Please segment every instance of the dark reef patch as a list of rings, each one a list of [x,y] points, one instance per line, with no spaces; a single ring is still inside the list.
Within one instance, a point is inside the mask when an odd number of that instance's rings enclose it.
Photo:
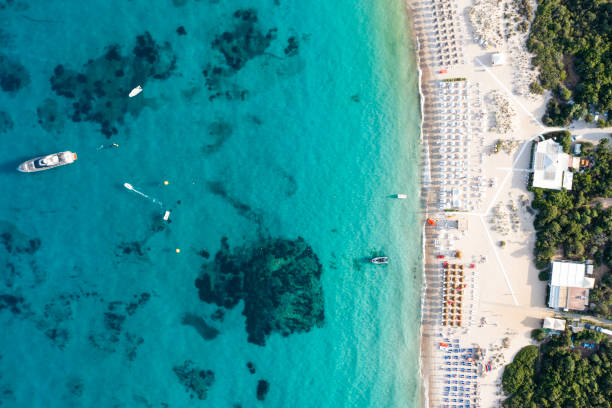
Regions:
[[[220,120],[213,122],[208,125],[208,135],[210,135],[213,140],[212,143],[205,145],[202,149],[205,154],[209,154],[216,153],[221,148],[228,138],[232,135],[233,131],[232,126],[227,122]]]
[[[216,36],[212,43],[212,48],[221,52],[225,59],[225,64],[234,71],[238,71],[243,68],[248,61],[263,54],[276,37],[277,29],[275,28],[270,29],[265,33],[259,29],[257,12],[253,9],[248,9],[244,10],[238,10],[233,14],[234,22],[233,30],[224,32],[220,35]]]
[[[30,83],[30,76],[25,67],[18,62],[4,55],[0,55],[0,87],[4,92],[15,93]]]
[[[55,345],[61,350],[63,350],[70,339],[70,335],[67,329],[63,328],[53,328],[45,331],[44,333],[51,341]]]
[[[127,94],[137,85],[145,86],[146,82],[151,79],[166,80],[176,68],[176,58],[169,43],[157,44],[149,33],[145,33],[136,37],[136,42],[131,54],[123,56],[119,45],[113,44],[106,47],[104,55],[91,59],[78,71],[59,65],[55,67],[51,82],[52,89],[58,96],[62,96],[72,101],[70,112],[71,119],[75,122],[86,121],[98,123],[103,134],[107,137],[118,133],[117,124],[123,124],[126,113],[137,116],[145,105],[144,98],[127,98]],[[114,73],[114,77],[110,78],[108,73]]]
[[[187,32],[184,26],[179,26],[176,31],[179,36],[182,36],[187,34]]]
[[[12,130],[14,126],[14,123],[12,119],[8,113],[3,111],[0,111],[0,133],[6,133]]]
[[[277,36],[277,28],[262,30],[259,26],[257,12],[253,9],[236,10],[232,16],[233,28],[216,36],[211,45],[212,49],[218,51],[223,57],[223,62],[218,65],[208,64],[203,71],[208,89],[211,93],[209,99],[213,100],[218,97],[223,97],[230,99],[246,100],[248,91],[230,83],[227,79],[243,68],[247,62],[265,53]]]
[[[134,314],[139,307],[145,304],[150,300],[151,296],[149,293],[144,292],[139,295],[133,295],[136,300],[136,301],[128,303],[126,307],[125,306],[126,313],[130,316]]]
[[[144,338],[138,335],[126,332],[124,338],[125,336],[125,350],[126,356],[130,362],[135,360],[138,347],[144,343]]]
[[[62,111],[61,113],[59,104],[54,99],[46,98],[37,109],[38,122],[45,131],[50,132],[60,133],[64,130],[65,120],[65,115]]]
[[[36,321],[37,328],[43,332],[51,341],[54,345],[63,350],[70,339],[70,333],[63,325],[65,322],[73,319],[73,303],[79,300],[80,295],[67,293],[69,294],[61,294],[44,306],[44,310],[41,318]]]
[[[126,256],[133,255],[142,258],[146,256],[146,252],[148,252],[151,248],[143,248],[144,242],[134,241],[130,242],[122,242],[116,246],[120,252],[116,256]]]
[[[270,386],[269,382],[265,380],[259,380],[257,385],[256,394],[258,400],[263,401],[266,397],[267,394],[269,390],[269,386]]]
[[[221,322],[223,321],[225,316],[225,312],[224,309],[220,308],[218,308],[211,314],[211,318],[213,321],[217,321]]]
[[[287,197],[291,197],[297,192],[298,186],[296,179],[292,175],[286,171],[281,167],[271,163],[268,165],[278,174],[278,178],[284,180],[285,184],[285,193]]]
[[[23,306],[24,302],[24,298],[21,296],[16,296],[8,294],[0,294],[0,312],[4,309],[8,309],[12,314],[18,314],[22,313]]]
[[[29,5],[25,2],[21,1],[9,0],[0,0],[0,10],[1,10],[24,11],[29,9]]]
[[[116,301],[108,302],[106,309],[103,313],[103,327],[104,331],[91,333],[89,336],[90,343],[96,348],[105,352],[114,353],[121,344],[125,351],[126,357],[131,361],[135,360],[137,348],[145,341],[142,337],[134,333],[124,332],[124,327],[129,317],[135,314],[137,310],[148,302],[151,296],[149,293],[144,292],[138,295],[134,295],[134,301],[130,302]],[[123,342],[121,340],[123,333]]]
[[[18,230],[16,226],[8,222],[0,221],[0,283],[9,288],[17,285],[21,287],[38,285],[44,281],[46,276],[46,270],[39,268],[34,257],[42,245],[40,238],[31,237]]]
[[[246,119],[253,124],[257,126],[260,126],[263,122],[260,117],[250,114],[246,116]]]
[[[299,41],[297,37],[295,36],[291,36],[293,37],[289,37],[287,41],[288,43],[284,50],[284,54],[288,57],[292,57],[297,55],[299,50]]]
[[[201,300],[227,308],[234,308],[242,299],[244,303],[243,314],[246,318],[246,328],[249,342],[263,346],[268,336],[275,331],[286,337],[292,333],[309,331],[314,327],[322,327],[324,320],[324,302],[321,281],[322,267],[317,256],[303,238],[299,237],[294,240],[275,238],[265,238],[250,245],[236,248],[231,252],[226,237],[221,240],[221,248],[216,254],[213,261],[203,265],[203,272],[195,282]]]
[[[215,338],[220,334],[219,330],[212,326],[208,325],[204,319],[194,314],[190,313],[185,313],[182,318],[181,323],[183,325],[189,326],[193,327],[204,340],[211,340]]]
[[[246,365],[248,370],[250,374],[254,374],[256,373],[256,369],[254,364],[253,363],[249,361]]]
[[[34,254],[40,247],[41,243],[40,239],[36,238],[32,239],[27,239],[24,241],[16,241],[16,237],[18,239],[15,235],[9,232],[4,232],[0,234],[0,241],[4,247],[7,252],[13,254],[19,254],[23,253],[28,254]]]
[[[206,400],[208,389],[214,384],[215,378],[214,372],[210,370],[204,370],[197,367],[195,365],[192,361],[188,360],[182,365],[173,367],[174,372],[178,378],[179,382],[184,385],[187,391],[191,396],[195,395],[199,400]]]
[[[254,222],[260,229],[263,224],[263,219],[262,215],[254,210],[247,204],[229,195],[222,183],[217,181],[209,181],[207,184],[208,188],[211,193],[220,197],[224,199],[228,203],[242,216]]]
[[[83,395],[84,387],[83,381],[77,378],[72,378],[67,381],[66,386],[69,392],[73,395],[77,397],[81,397]]]

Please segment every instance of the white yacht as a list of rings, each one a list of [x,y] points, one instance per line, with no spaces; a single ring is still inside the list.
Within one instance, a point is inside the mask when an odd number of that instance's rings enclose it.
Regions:
[[[69,151],[65,151],[35,158],[27,161],[19,165],[18,170],[21,172],[37,172],[73,163],[77,158],[77,154]]]

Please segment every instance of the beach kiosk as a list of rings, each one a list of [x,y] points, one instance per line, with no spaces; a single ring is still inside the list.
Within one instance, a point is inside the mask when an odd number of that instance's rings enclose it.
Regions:
[[[491,65],[494,66],[504,65],[505,63],[505,58],[503,54],[501,53],[493,53],[491,57]]]

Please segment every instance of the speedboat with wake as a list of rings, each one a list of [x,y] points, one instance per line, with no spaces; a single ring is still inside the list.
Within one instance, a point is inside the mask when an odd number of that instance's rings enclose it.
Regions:
[[[22,163],[18,166],[18,171],[23,172],[37,172],[73,163],[77,158],[77,154],[69,151],[61,152],[35,158]]]
[[[388,262],[388,257],[375,257],[370,260],[371,263],[378,264],[387,264]]]

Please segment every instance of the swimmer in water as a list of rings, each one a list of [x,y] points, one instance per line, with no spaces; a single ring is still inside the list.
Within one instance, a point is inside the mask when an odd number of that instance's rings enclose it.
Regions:
[[[120,146],[116,143],[111,143],[113,144],[105,145],[100,145],[97,149],[97,151],[108,148],[118,147]]]

